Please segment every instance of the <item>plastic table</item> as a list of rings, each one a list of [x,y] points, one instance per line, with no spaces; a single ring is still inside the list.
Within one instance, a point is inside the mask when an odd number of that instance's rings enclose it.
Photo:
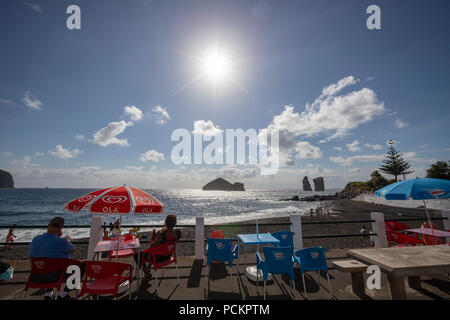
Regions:
[[[99,241],[95,247],[93,251],[96,255],[97,260],[100,253],[104,252],[108,252],[118,250],[136,249],[138,256],[138,261],[137,265],[135,265],[137,285],[137,289],[139,292],[140,282],[139,270],[140,264],[140,242],[138,236],[133,239],[121,241],[117,241],[117,239],[105,240]],[[117,247],[118,244],[118,249]],[[116,259],[117,261],[117,256]]]
[[[274,244],[278,244],[281,242],[269,233],[259,233],[257,234],[239,234],[237,235],[238,239],[242,242],[244,249],[244,259],[245,269],[247,272],[247,264],[246,249],[247,245],[257,245],[257,249],[259,252],[259,245]],[[239,262],[239,257],[238,259],[238,264]]]

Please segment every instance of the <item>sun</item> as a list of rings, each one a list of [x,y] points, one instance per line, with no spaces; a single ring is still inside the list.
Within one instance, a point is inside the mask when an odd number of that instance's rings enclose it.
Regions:
[[[215,81],[222,80],[226,79],[230,74],[230,68],[231,62],[229,58],[226,53],[222,52],[217,48],[214,48],[206,53],[201,60],[202,72],[207,76]]]

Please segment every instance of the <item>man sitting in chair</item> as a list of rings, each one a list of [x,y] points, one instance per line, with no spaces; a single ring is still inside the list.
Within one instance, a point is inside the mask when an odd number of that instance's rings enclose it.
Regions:
[[[63,226],[65,222],[62,217],[56,217],[51,219],[48,225],[47,233],[35,236],[32,241],[29,248],[29,258],[70,258],[70,254],[75,251],[75,247],[71,242],[71,238],[68,236],[61,238]],[[48,274],[31,274],[30,277],[34,282],[44,283],[57,281],[60,276],[60,271]],[[54,299],[53,294],[53,289],[48,289],[43,300],[50,300]],[[59,298],[64,300],[71,299],[67,294],[68,290],[66,286]],[[81,273],[83,273],[83,266],[81,266]]]
[[[175,215],[168,215],[165,220],[164,227],[157,232],[153,229],[151,242],[149,247],[153,247],[170,241],[177,241],[181,238],[181,234],[180,229],[174,230],[175,225],[176,227],[177,220]],[[142,268],[145,274],[145,279],[150,281],[152,276],[150,267],[145,263],[143,263]],[[151,261],[152,257],[150,253],[146,253],[142,252],[141,254],[140,261]],[[170,256],[156,256],[157,262],[162,262],[170,259]],[[134,259],[138,264],[138,254],[134,254]]]

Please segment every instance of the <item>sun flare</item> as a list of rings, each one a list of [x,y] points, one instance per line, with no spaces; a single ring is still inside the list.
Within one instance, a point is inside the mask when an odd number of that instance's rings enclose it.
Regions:
[[[230,70],[230,61],[226,54],[220,52],[217,48],[212,50],[205,54],[202,60],[202,68],[204,73],[215,80],[220,80],[225,78],[229,76]]]

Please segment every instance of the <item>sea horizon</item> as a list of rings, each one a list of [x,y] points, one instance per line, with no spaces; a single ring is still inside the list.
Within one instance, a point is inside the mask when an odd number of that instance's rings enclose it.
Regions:
[[[219,224],[266,218],[285,217],[294,214],[302,215],[319,206],[321,202],[285,201],[281,199],[288,199],[295,195],[308,196],[315,194],[327,195],[336,193],[339,189],[329,189],[322,192],[305,192],[294,189],[264,190],[228,191],[204,191],[200,189],[186,188],[174,188],[172,189],[144,189],[161,201],[165,206],[165,214],[139,215],[132,214],[123,216],[122,224],[163,224],[166,214],[175,214],[178,219],[178,224],[195,224],[195,217],[205,217],[205,224]],[[67,225],[90,225],[90,214],[85,211],[76,213],[63,210],[64,204],[96,188],[16,188],[18,189],[0,189],[0,216],[3,225],[46,225],[53,216],[61,216],[65,218]],[[17,241],[30,241],[37,233],[42,233],[42,229],[28,229],[19,231]],[[89,236],[89,229],[66,229],[67,234],[74,238],[80,238]],[[103,216],[106,223],[117,220],[118,215]],[[7,230],[0,230],[0,237],[5,237]]]

